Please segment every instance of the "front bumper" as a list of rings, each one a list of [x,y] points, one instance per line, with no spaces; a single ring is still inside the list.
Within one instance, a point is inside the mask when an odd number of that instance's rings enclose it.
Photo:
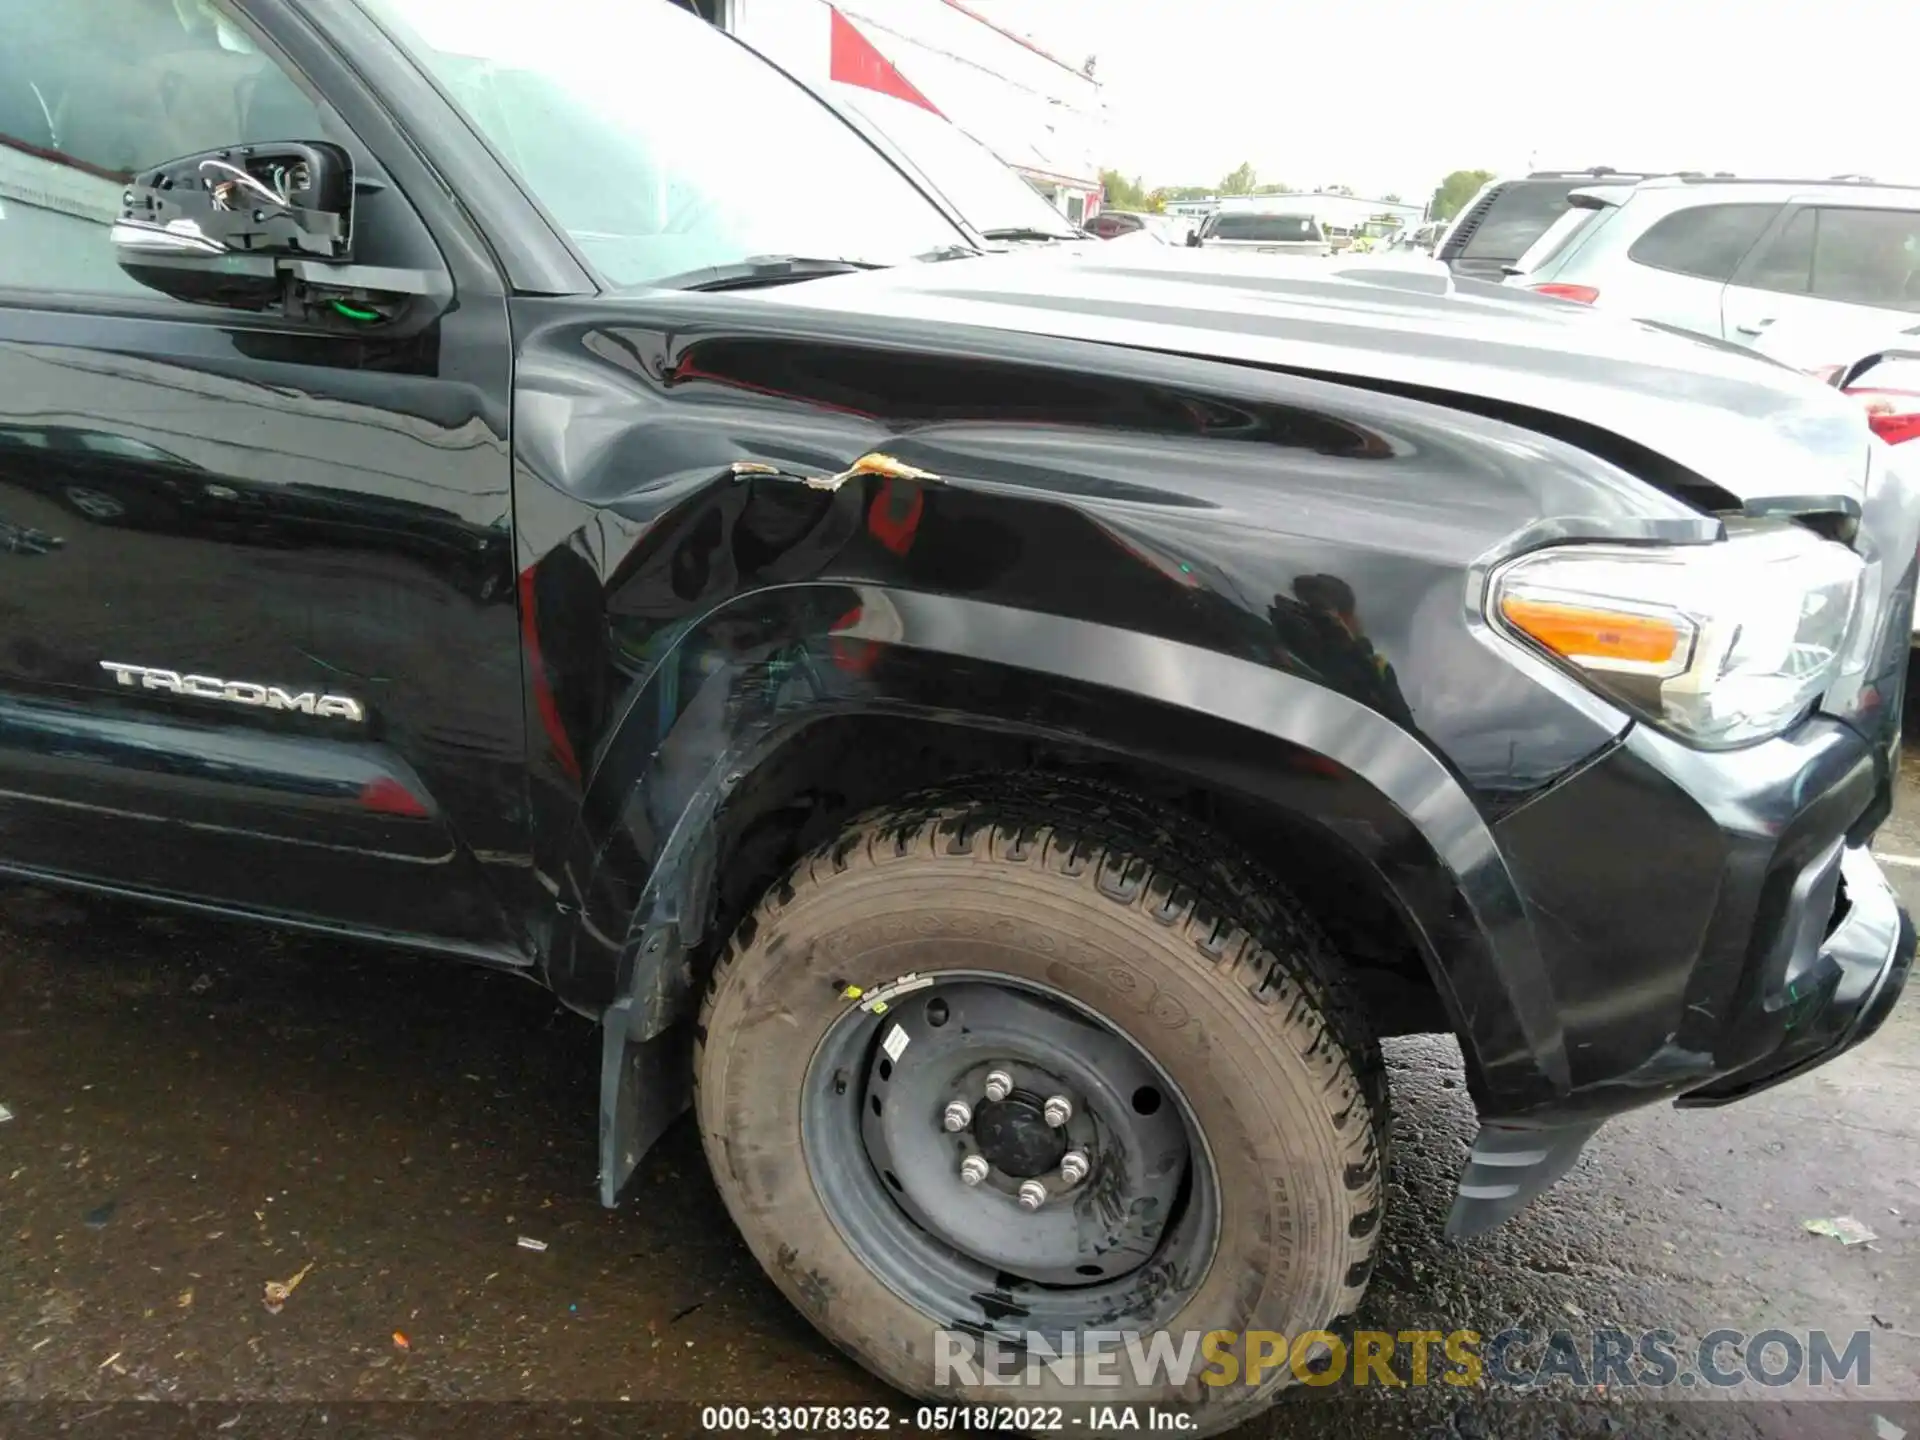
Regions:
[[[1778,1026],[1778,1041],[1757,1060],[1676,1098],[1680,1107],[1717,1106],[1739,1100],[1813,1069],[1874,1035],[1893,1010],[1910,972],[1916,946],[1914,927],[1870,853],[1860,848],[1842,848],[1837,858],[1836,923],[1787,985],[1787,1004],[1762,1026]],[[1571,1166],[1602,1121],[1592,1118],[1540,1124],[1487,1123],[1477,1136],[1461,1176],[1445,1232],[1456,1239],[1483,1233],[1505,1221],[1554,1183]]]
[[[1678,1097],[1676,1104],[1685,1107],[1722,1105],[1744,1098],[1812,1069],[1873,1035],[1889,1016],[1905,985],[1915,952],[1915,930],[1877,862],[1865,848],[1843,847],[1837,858],[1838,883],[1833,912],[1837,919],[1830,932],[1809,947],[1810,957],[1789,976],[1779,1012],[1779,1042],[1758,1060]]]
[[[1479,1234],[1517,1211],[1573,1164],[1588,1136],[1610,1115],[1664,1099],[1689,1107],[1730,1103],[1807,1071],[1869,1037],[1892,1010],[1912,965],[1916,932],[1865,844],[1886,809],[1896,757],[1843,723],[1816,716],[1789,737],[1734,752],[1706,755],[1637,726],[1614,750],[1495,825],[1496,839],[1526,903],[1540,970],[1533,983],[1550,993],[1559,1033],[1541,1037],[1543,1067],[1563,1076],[1557,1094],[1517,1106],[1481,1096],[1482,1129],[1462,1177],[1448,1233]]]
[[[1321,242],[1281,242],[1225,241],[1213,240],[1202,244],[1224,253],[1274,255],[1319,258],[1326,258],[1335,253],[1331,245]]]

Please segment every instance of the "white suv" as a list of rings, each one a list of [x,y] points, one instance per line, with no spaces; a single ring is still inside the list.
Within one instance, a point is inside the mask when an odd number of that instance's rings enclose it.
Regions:
[[[1670,176],[1634,184],[1588,186],[1570,195],[1570,209],[1510,268],[1506,283],[1750,346],[1775,325],[1848,315],[1891,329],[1920,312],[1920,189],[1852,180],[1806,182]]]

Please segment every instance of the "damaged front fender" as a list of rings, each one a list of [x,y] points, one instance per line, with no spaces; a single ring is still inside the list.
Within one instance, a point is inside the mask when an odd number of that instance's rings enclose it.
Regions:
[[[617,736],[601,755],[565,868],[572,900],[555,947],[576,986],[605,976],[601,1198],[611,1204],[647,1147],[685,1103],[685,1025],[696,1005],[697,960],[723,938],[713,932],[721,871],[741,839],[731,801],[785,762],[809,729],[840,717],[886,715],[940,727],[1069,742],[1241,792],[1319,820],[1378,867],[1430,946],[1438,985],[1459,1023],[1477,1086],[1513,1104],[1564,1089],[1565,1065],[1547,987],[1506,868],[1472,803],[1433,757],[1389,721],[1326,689],[1228,656],[1138,634],[971,601],[863,585],[794,585],[749,595],[685,630],[639,682]]]
[[[699,971],[750,894],[849,808],[951,776],[949,745],[996,763],[1094,764],[1175,792],[1223,796],[1257,830],[1295,818],[1329,833],[1376,873],[1405,916],[1465,1043],[1476,1098],[1512,1114],[1565,1088],[1566,1052],[1530,927],[1488,823],[1613,742],[1625,721],[1569,684],[1483,644],[1462,615],[1476,559],[1542,514],[1632,525],[1682,508],[1560,444],[1418,402],[1199,360],[862,322],[869,335],[776,320],[765,305],[707,296],[516,305],[515,494],[537,874],[554,898],[540,946],[548,980],[566,1004],[606,1024],[602,1194],[610,1199],[685,1096],[666,1057],[693,1006]],[[869,783],[827,795],[820,752]],[[941,751],[930,768],[901,755],[922,745]],[[838,749],[877,726],[886,744]],[[1377,543],[1383,513],[1401,542]]]

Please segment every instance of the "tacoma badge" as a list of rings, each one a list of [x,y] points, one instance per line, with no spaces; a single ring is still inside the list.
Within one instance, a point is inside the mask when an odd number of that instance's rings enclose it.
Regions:
[[[363,704],[350,697],[305,691],[294,693],[278,687],[249,682],[224,680],[202,675],[103,661],[100,667],[113,673],[120,685],[279,711],[294,711],[313,716],[360,723],[365,717]]]

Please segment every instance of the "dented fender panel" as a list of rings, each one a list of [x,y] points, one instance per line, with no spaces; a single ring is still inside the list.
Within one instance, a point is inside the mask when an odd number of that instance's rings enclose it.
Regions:
[[[851,715],[907,717],[933,727],[1078,743],[1315,818],[1380,870],[1429,946],[1438,984],[1453,1005],[1479,1080],[1510,1100],[1548,1096],[1564,1083],[1565,1063],[1544,977],[1511,877],[1466,793],[1418,743],[1345,697],[1301,679],[1213,652],[1061,617],[1037,616],[982,602],[860,585],[817,584],[754,593],[701,620],[651,670],[595,773],[561,866],[570,918],[555,941],[553,983],[583,1009],[625,1005],[621,1023],[638,1042],[691,1012],[693,975],[685,957],[721,938],[707,933],[717,858],[714,842],[731,796],[787,761],[814,726]]]
[[[1014,610],[1075,618],[1226,654],[1336,690],[1420,740],[1487,806],[1516,803],[1610,741],[1627,722],[1581,688],[1495,644],[1469,621],[1484,558],[1506,546],[1566,535],[1713,539],[1719,524],[1586,454],[1547,438],[1431,404],[1245,367],[1065,340],[865,317],[814,319],[736,295],[516,300],[515,515],[541,864],[555,865],[600,749],[621,724],[642,680],[685,628],[742,596],[774,586],[840,580],[987,600]],[[873,455],[937,480],[859,466]]]
[[[622,1029],[640,1044],[684,1003],[713,902],[717,845],[731,793],[823,719],[882,714],[1073,741],[1317,806],[1327,794],[1294,791],[1288,758],[1306,752],[1334,762],[1321,779],[1350,787],[1352,843],[1401,881],[1486,1074],[1515,1096],[1552,1093],[1565,1066],[1527,925],[1487,823],[1614,743],[1626,720],[1579,688],[1478,636],[1468,616],[1485,555],[1550,533],[1712,539],[1718,522],[1559,442],[1416,401],[1246,368],[1063,341],[867,319],[807,323],[736,295],[654,295],[621,300],[516,300],[516,510],[537,871],[558,904],[545,962],[558,993],[590,1015],[625,1002]],[[1427,855],[1447,883],[1431,889],[1397,855]]]

